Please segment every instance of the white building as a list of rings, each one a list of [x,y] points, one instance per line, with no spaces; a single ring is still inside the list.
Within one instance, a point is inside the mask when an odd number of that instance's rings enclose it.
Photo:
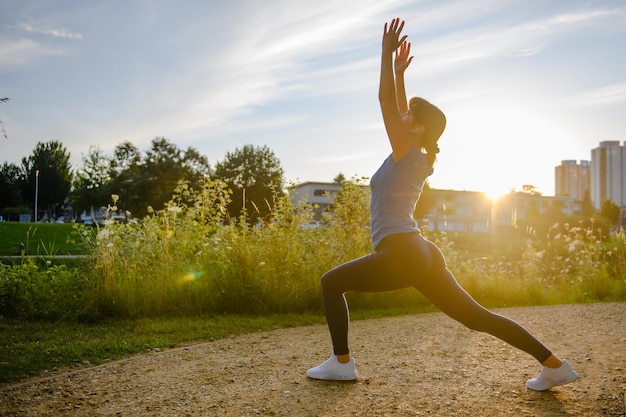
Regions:
[[[315,205],[315,220],[320,220],[323,212],[332,206],[335,194],[341,187],[341,183],[313,182],[305,182],[289,187],[289,193],[292,203],[297,204],[303,202]]]

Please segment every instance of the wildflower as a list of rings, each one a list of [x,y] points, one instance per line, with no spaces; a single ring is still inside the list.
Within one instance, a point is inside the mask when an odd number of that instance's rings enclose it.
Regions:
[[[259,261],[259,266],[265,266],[266,264],[266,262],[265,261],[261,261],[260,263]]]
[[[110,233],[108,228],[107,230],[106,228],[101,230],[100,231],[97,236],[97,239],[100,240],[104,240],[109,238],[110,237]]]
[[[115,194],[111,194],[111,198],[113,202],[114,206],[116,204],[119,199],[119,195]]]

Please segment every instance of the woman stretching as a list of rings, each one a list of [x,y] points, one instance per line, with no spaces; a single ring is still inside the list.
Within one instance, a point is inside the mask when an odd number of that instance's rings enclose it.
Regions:
[[[334,268],[322,276],[321,287],[324,310],[330,332],[333,348],[332,356],[320,365],[306,371],[309,378],[325,380],[353,380],[357,378],[355,362],[351,357],[348,342],[349,319],[345,293],[350,291],[371,292],[382,292],[414,287],[444,313],[471,329],[488,333],[532,355],[544,366],[538,376],[526,382],[528,388],[541,391],[573,381],[579,376],[566,361],[562,361],[525,329],[514,321],[483,308],[460,286],[447,268],[443,255],[437,247],[422,236],[412,215],[426,178],[432,174],[438,148],[437,142],[445,127],[446,118],[438,108],[422,98],[413,98],[407,103],[403,74],[411,62],[410,44],[406,42],[406,35],[400,37],[405,22],[394,18],[389,24],[385,24],[383,33],[379,97],[382,114],[392,152],[371,179],[370,225],[373,253]]]

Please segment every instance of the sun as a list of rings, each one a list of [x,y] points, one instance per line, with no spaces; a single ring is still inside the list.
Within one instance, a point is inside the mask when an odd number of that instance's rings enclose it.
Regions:
[[[492,202],[496,202],[497,201],[505,195],[509,193],[511,189],[504,189],[501,187],[486,187],[483,191],[486,195]]]

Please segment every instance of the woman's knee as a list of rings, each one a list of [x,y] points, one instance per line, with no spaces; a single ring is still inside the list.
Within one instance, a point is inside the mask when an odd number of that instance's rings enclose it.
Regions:
[[[471,312],[467,314],[462,315],[462,319],[459,321],[468,328],[474,331],[483,332],[488,332],[494,325],[497,320],[501,317],[497,315],[482,307],[478,307]]]
[[[321,289],[323,293],[329,293],[327,292],[337,291],[338,287],[338,275],[334,269],[323,274],[321,278],[320,283]]]

